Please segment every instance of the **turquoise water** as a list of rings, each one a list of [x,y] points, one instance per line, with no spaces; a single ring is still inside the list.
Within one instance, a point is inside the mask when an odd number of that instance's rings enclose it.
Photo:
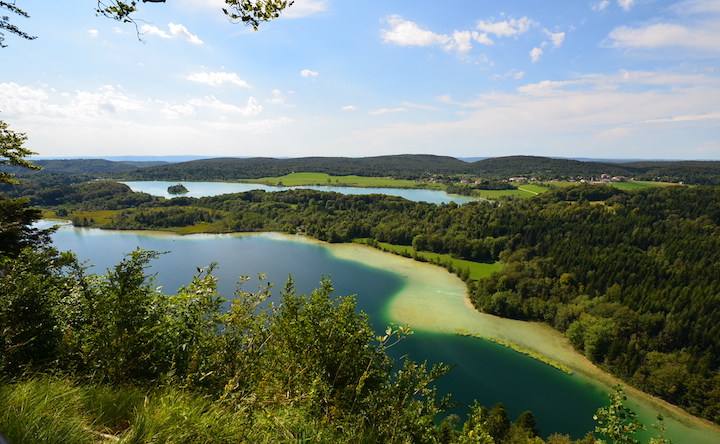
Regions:
[[[220,265],[215,274],[220,280],[221,294],[230,298],[240,275],[254,277],[259,273],[267,273],[267,279],[281,289],[289,274],[293,276],[298,291],[308,293],[317,287],[322,276],[330,276],[338,295],[357,295],[358,308],[369,314],[375,330],[382,331],[390,320],[383,317],[385,304],[404,286],[405,278],[387,271],[334,257],[328,248],[321,245],[254,236],[208,235],[179,236],[159,233],[105,231],[64,227],[53,236],[55,245],[62,250],[74,250],[81,259],[95,265],[90,271],[101,274],[121,260],[124,254],[138,248],[171,252],[162,255],[153,263],[152,270],[167,294],[173,293],[182,285],[187,284],[197,269],[216,261]],[[606,402],[606,396],[596,388],[537,361],[487,341],[453,335],[417,332],[391,350],[394,357],[407,355],[414,361],[458,365],[437,383],[439,394],[452,393],[454,400],[462,404],[452,412],[464,417],[474,399],[489,407],[502,401],[513,419],[526,410],[534,411],[544,437],[556,431],[580,437],[595,426],[591,415]],[[245,290],[252,291],[256,288],[257,280],[245,283]]]
[[[169,198],[173,197],[166,191],[170,185],[183,184],[189,191],[182,196],[195,197],[203,197],[223,194],[244,192],[254,190],[277,191],[300,188],[304,188],[348,194],[362,195],[369,194],[381,194],[397,196],[410,200],[418,202],[422,201],[436,204],[454,202],[458,204],[475,201],[480,199],[464,196],[450,195],[442,191],[418,189],[376,188],[317,186],[281,187],[268,186],[263,184],[243,183],[207,182],[184,182],[146,181],[128,181],[123,183],[127,184],[133,191]]]

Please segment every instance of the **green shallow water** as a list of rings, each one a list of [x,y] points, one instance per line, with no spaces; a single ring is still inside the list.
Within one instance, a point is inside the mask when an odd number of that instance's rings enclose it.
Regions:
[[[460,406],[453,411],[463,417],[474,400],[489,407],[502,401],[513,419],[526,410],[531,410],[538,419],[543,436],[558,432],[578,438],[594,428],[592,416],[596,409],[606,403],[607,384],[600,384],[579,374],[567,375],[545,364],[488,341],[451,334],[457,321],[463,329],[476,320],[460,314],[461,309],[475,315],[470,308],[458,306],[457,281],[443,270],[400,258],[345,246],[329,246],[301,238],[278,235],[249,236],[211,235],[176,236],[171,234],[140,232],[121,232],[65,228],[54,234],[55,245],[62,250],[75,250],[81,259],[97,266],[90,271],[101,273],[119,262],[124,254],[138,248],[171,252],[160,257],[152,266],[160,284],[171,294],[187,282],[198,268],[218,261],[221,294],[230,298],[239,276],[265,273],[279,290],[291,273],[299,291],[307,293],[316,287],[322,276],[331,276],[337,295],[357,294],[358,308],[369,314],[376,331],[381,331],[391,321],[404,323],[411,318],[416,333],[391,350],[396,357],[407,354],[414,361],[442,362],[457,366],[437,383],[439,394],[451,393]],[[720,434],[702,429],[675,429],[679,434],[673,442],[720,443]],[[643,419],[649,425],[655,415],[655,410],[634,406],[643,412]],[[452,309],[444,314],[431,304],[449,300],[439,303]],[[245,284],[248,291],[252,291],[256,283],[252,281]],[[443,328],[436,328],[426,320],[441,324]]]

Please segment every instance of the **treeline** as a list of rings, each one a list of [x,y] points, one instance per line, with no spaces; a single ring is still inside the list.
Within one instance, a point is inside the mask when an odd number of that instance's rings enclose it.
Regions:
[[[384,195],[355,196],[309,190],[293,190],[270,193],[258,191],[196,199],[182,198],[155,203],[151,202],[117,213],[106,228],[161,228],[205,222],[215,231],[275,231],[302,233],[330,242],[347,242],[357,238],[412,247],[416,251],[428,251],[479,262],[503,260],[504,270],[478,282],[468,281],[473,301],[480,310],[507,317],[545,322],[564,332],[582,354],[635,386],[678,405],[696,415],[720,422],[720,351],[716,338],[720,335],[720,192],[717,188],[664,187],[628,193],[608,186],[584,185],[557,190],[522,201],[438,205],[415,202]]]
[[[45,159],[32,162],[44,169],[34,172],[29,172],[21,167],[17,167],[1,166],[2,170],[13,174],[20,175],[67,174],[71,175],[78,174],[89,174],[142,168],[167,163],[162,161],[113,161],[102,159]]]
[[[698,185],[720,185],[720,161],[652,161],[617,163],[613,162],[582,161],[531,156],[513,156],[483,159],[475,162],[465,162],[452,157],[431,155],[394,155],[362,158],[328,157],[315,157],[282,159],[268,158],[226,158],[204,159],[174,163],[152,162],[115,162],[99,159],[55,160],[38,161],[45,169],[38,172],[24,172],[17,167],[0,166],[0,170],[14,173],[31,179],[48,174],[86,175],[92,179],[100,177],[128,180],[143,180],[192,181],[253,179],[282,176],[294,172],[312,172],[336,175],[354,175],[414,180],[427,180],[436,176],[461,175],[491,181],[492,188],[480,189],[495,189],[495,182],[518,176],[543,180],[598,179],[604,174],[611,176],[623,176],[640,180],[657,181]]]

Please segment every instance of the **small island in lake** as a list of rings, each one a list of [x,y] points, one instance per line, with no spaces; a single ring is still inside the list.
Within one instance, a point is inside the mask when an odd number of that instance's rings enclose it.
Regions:
[[[181,184],[176,184],[178,185],[172,185],[167,188],[168,193],[171,194],[175,195],[188,193],[189,191],[185,186]]]

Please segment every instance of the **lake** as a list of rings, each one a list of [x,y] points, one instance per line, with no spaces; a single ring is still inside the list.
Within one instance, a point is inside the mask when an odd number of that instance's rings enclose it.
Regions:
[[[199,267],[218,261],[219,267],[214,274],[220,279],[220,293],[231,298],[238,276],[267,273],[268,280],[281,289],[289,274],[293,276],[299,292],[308,293],[317,286],[323,276],[330,276],[338,295],[357,295],[358,308],[368,313],[376,331],[382,331],[388,322],[410,322],[416,333],[391,350],[395,358],[406,354],[415,361],[441,362],[458,365],[436,383],[440,396],[452,392],[454,400],[463,404],[454,411],[464,419],[474,399],[491,408],[496,402],[503,402],[513,420],[525,410],[531,410],[537,417],[543,438],[556,431],[579,438],[596,426],[592,418],[597,408],[607,403],[608,384],[600,384],[579,374],[567,375],[545,364],[488,341],[453,335],[454,325],[465,322],[466,316],[480,315],[462,304],[463,284],[455,276],[438,267],[383,253],[365,246],[344,244],[336,245],[322,244],[306,237],[275,234],[247,235],[200,235],[182,236],[153,232],[129,232],[74,228],[66,226],[54,233],[53,240],[58,249],[76,251],[80,259],[96,265],[90,272],[101,274],[119,262],[125,254],[137,248],[171,252],[162,255],[154,262],[152,270],[167,294],[174,294],[178,287],[188,283]],[[667,419],[677,443],[688,442],[707,444],[720,442],[720,434],[702,429],[693,430],[694,424],[686,425]],[[654,419],[655,410],[640,408],[643,421],[649,426]],[[247,291],[254,291],[257,281],[252,280],[244,284]],[[426,301],[432,309],[422,311]],[[449,314],[443,313],[441,307],[449,307]]]
[[[438,204],[454,202],[459,204],[481,200],[481,199],[466,196],[450,195],[442,191],[419,189],[380,188],[342,187],[334,186],[314,186],[278,187],[252,183],[202,182],[195,182],[137,181],[126,181],[121,182],[129,186],[133,191],[146,193],[167,198],[178,197],[167,193],[167,187],[174,185],[181,184],[188,189],[188,193],[181,194],[182,196],[193,197],[202,197],[213,196],[222,194],[237,193],[254,190],[264,190],[269,192],[303,188],[347,194],[363,195],[370,194],[382,194],[402,197],[408,200],[420,202],[421,201]]]

